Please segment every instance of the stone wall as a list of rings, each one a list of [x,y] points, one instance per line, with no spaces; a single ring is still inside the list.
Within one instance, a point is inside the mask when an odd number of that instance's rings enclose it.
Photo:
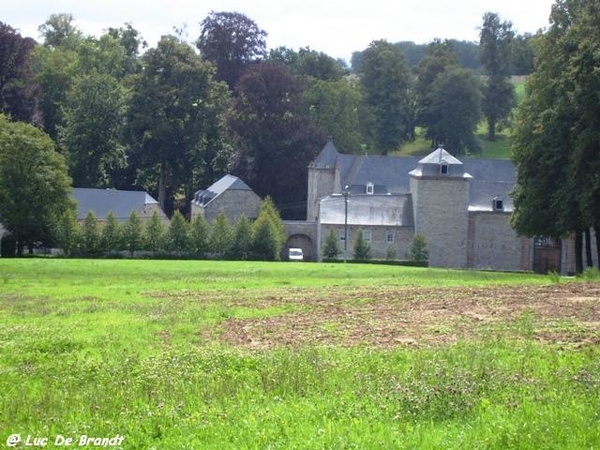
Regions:
[[[510,226],[510,213],[498,211],[469,212],[468,267],[475,269],[489,269],[509,271],[526,271],[531,270],[532,254],[531,240],[526,238],[520,238]]]
[[[378,226],[364,226],[348,225],[347,259],[352,259],[356,237],[359,229],[362,229],[364,238],[370,231],[371,237],[369,242],[372,258],[384,260],[391,254],[395,260],[406,260],[408,251],[414,235],[414,229],[410,227]],[[338,245],[340,249],[340,253],[338,259],[344,259],[344,240],[340,238],[344,235],[344,225],[332,224],[321,224],[319,236],[320,242],[320,254],[322,260],[322,251],[331,228],[338,238]],[[388,235],[392,236],[393,241],[388,243]]]
[[[411,177],[410,187],[413,198],[415,233],[424,236],[429,248],[429,266],[436,267],[467,268],[467,241],[469,190],[469,179],[464,178],[441,177]]]
[[[308,173],[307,212],[307,221],[316,221],[319,209],[318,203],[320,199],[335,192],[335,180],[336,178],[334,169],[317,169],[311,168]]]
[[[247,190],[228,190],[216,197],[204,207],[192,202],[192,219],[199,215],[204,215],[204,218],[210,223],[214,221],[220,212],[224,212],[229,222],[233,225],[244,213],[248,219],[253,220],[257,218],[261,204],[261,199],[253,191]]]

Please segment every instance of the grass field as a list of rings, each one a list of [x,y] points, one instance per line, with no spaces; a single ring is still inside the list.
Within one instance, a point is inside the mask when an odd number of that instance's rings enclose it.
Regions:
[[[52,449],[56,440],[73,439],[72,447],[81,447],[83,434],[94,447],[141,449],[600,449],[600,283],[595,279],[564,279],[554,276],[428,269],[378,265],[183,261],[21,259],[0,262],[0,449],[21,438],[16,448],[25,448],[26,439]]]

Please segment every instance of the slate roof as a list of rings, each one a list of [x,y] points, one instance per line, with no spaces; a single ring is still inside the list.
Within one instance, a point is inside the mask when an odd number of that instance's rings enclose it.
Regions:
[[[348,200],[348,224],[359,226],[413,226],[413,212],[411,195],[365,195],[363,196],[350,196]],[[345,220],[345,197],[340,194],[334,194],[321,199],[320,222],[326,224],[343,224]]]
[[[217,197],[226,191],[231,190],[242,190],[253,191],[250,187],[239,178],[235,176],[227,174],[206,189],[197,191],[194,195],[194,202],[202,206],[205,206]]]
[[[158,205],[158,201],[144,191],[130,191],[106,189],[84,188],[74,188],[71,197],[78,202],[78,211],[77,218],[81,220],[85,218],[90,211],[93,211],[98,219],[103,220],[107,218],[109,212],[112,211],[118,220],[127,220],[133,210],[140,211],[144,206],[154,204]]]
[[[336,162],[336,167],[340,174],[339,193],[347,186],[351,195],[366,194],[366,185],[370,182],[374,184],[376,194],[409,194],[410,173],[416,176],[438,176],[440,163],[449,165],[449,176],[470,179],[470,190],[469,211],[493,211],[492,201],[496,197],[503,199],[505,211],[513,211],[513,203],[510,194],[516,181],[515,167],[508,159],[456,158],[443,149],[437,149],[423,158],[370,155],[355,155],[339,154],[333,143],[329,142],[310,167],[320,167],[327,163]]]
[[[328,169],[333,168],[336,164],[338,155],[340,155],[337,149],[330,139],[317,157],[310,165],[311,168]]]

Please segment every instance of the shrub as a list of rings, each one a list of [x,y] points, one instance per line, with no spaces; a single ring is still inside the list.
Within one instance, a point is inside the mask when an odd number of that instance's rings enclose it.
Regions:
[[[341,252],[341,250],[338,244],[338,237],[334,229],[330,229],[330,230],[326,238],[325,243],[323,249],[323,257],[330,259],[336,259]]]
[[[189,233],[189,226],[182,214],[178,211],[176,211],[171,219],[166,235],[166,242],[167,250],[173,253],[180,255],[189,251],[190,244]]]
[[[428,260],[429,252],[427,243],[424,236],[418,234],[413,237],[409,250],[408,256],[411,261],[416,261],[420,262]]]
[[[148,250],[155,254],[163,250],[165,243],[165,235],[166,229],[164,224],[155,210],[154,212],[147,224],[146,223],[144,238],[144,247]]]
[[[364,239],[363,232],[360,228],[357,233],[356,239],[354,245],[353,258],[357,260],[367,260],[371,259],[371,251],[369,243]]]

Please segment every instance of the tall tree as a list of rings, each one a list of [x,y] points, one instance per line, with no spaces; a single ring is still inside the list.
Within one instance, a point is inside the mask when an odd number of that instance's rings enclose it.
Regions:
[[[203,176],[212,179],[217,168],[218,155],[224,148],[222,117],[228,101],[226,86],[213,80],[213,67],[199,58],[189,46],[170,36],[163,37],[156,48],[148,50],[143,57],[144,71],[134,77],[132,98],[128,114],[127,136],[132,149],[131,158],[138,168],[138,180],[147,189],[158,193],[158,199],[162,209],[173,210],[173,196],[182,188],[188,198],[198,185],[207,184]]]
[[[326,81],[313,79],[308,82],[308,88],[303,92],[303,99],[312,122],[318,127],[324,129],[338,147],[349,153],[363,153],[365,146],[365,140],[360,132],[361,128],[363,105],[363,93],[359,84],[355,80],[342,79],[335,81]]]
[[[245,70],[255,61],[266,58],[266,32],[258,27],[255,22],[243,14],[236,12],[212,12],[200,24],[201,32],[196,45],[200,52],[202,58],[213,63],[217,70],[216,75],[218,80],[225,81],[232,91]]]
[[[99,73],[95,71],[76,79],[66,99],[63,111],[65,123],[59,127],[59,141],[68,156],[70,171],[75,186],[84,187],[113,187],[115,174],[126,165],[125,147],[122,142],[122,127],[124,119],[126,95],[125,90],[121,83],[110,75]]]
[[[482,109],[488,123],[488,140],[495,141],[496,137],[496,127],[499,121],[507,117],[515,104],[515,97],[514,88],[510,82],[510,47],[514,34],[511,23],[507,21],[502,22],[497,13],[486,12],[483,17],[483,24],[480,30],[480,59],[486,75],[486,81],[484,87],[484,95]]]
[[[517,183],[514,194],[515,211],[512,217],[512,224],[520,234],[531,236],[544,236],[556,239],[572,234],[576,236],[576,269],[582,271],[581,235],[597,220],[596,212],[599,196],[597,171],[600,167],[598,107],[591,92],[598,87],[597,75],[598,55],[594,50],[600,43],[594,20],[598,20],[598,1],[560,0],[552,7],[551,26],[545,34],[537,38],[537,55],[535,69],[527,81],[525,99],[519,106],[513,140],[512,158],[517,168]]]
[[[455,155],[462,155],[466,153],[480,153],[480,146],[476,138],[475,133],[481,118],[480,106],[481,102],[481,95],[478,80],[471,71],[460,68],[449,69],[438,75],[432,84],[427,98],[428,108],[427,113],[428,119],[426,136],[430,138],[436,146],[443,145],[445,149]]]
[[[83,35],[77,26],[73,23],[74,19],[73,15],[61,13],[62,14],[52,14],[43,24],[38,27],[39,32],[44,37],[43,45],[49,47],[57,48],[58,47],[68,47],[75,48],[78,44]]]
[[[232,114],[228,122],[238,142],[237,151],[232,162],[234,172],[246,181],[260,197],[270,195],[287,218],[302,218],[305,214],[306,191],[297,187],[307,184],[307,167],[325,140],[325,133],[312,125],[302,102],[303,85],[299,79],[293,76],[284,65],[265,62],[252,67],[239,81]]]
[[[10,122],[6,116],[0,114],[0,222],[13,236],[17,242],[18,253],[22,254],[26,245],[31,249],[35,242],[52,243],[57,224],[61,216],[71,205],[69,194],[71,190],[71,183],[63,156],[57,153],[51,139],[39,129],[29,124]]]
[[[430,99],[431,89],[433,84],[438,76],[448,69],[459,67],[458,57],[454,51],[452,44],[448,41],[435,40],[428,45],[426,53],[417,66],[417,72],[416,93],[418,106],[417,119],[418,124],[425,127],[429,127],[433,118],[430,110],[431,104]],[[432,139],[432,146],[436,144]]]
[[[38,125],[42,124],[41,110],[39,104],[41,100],[41,92],[39,84],[35,82],[33,68],[33,56],[36,43],[32,38],[24,38],[12,27],[0,22],[0,113],[7,113],[15,120],[22,121]]]
[[[414,129],[415,115],[412,88],[412,78],[404,55],[396,46],[385,41],[375,41],[364,51],[359,70],[361,82],[365,92],[365,100],[374,120],[368,126],[368,132],[372,140],[373,145],[383,154],[396,150],[401,144],[414,138]]]

